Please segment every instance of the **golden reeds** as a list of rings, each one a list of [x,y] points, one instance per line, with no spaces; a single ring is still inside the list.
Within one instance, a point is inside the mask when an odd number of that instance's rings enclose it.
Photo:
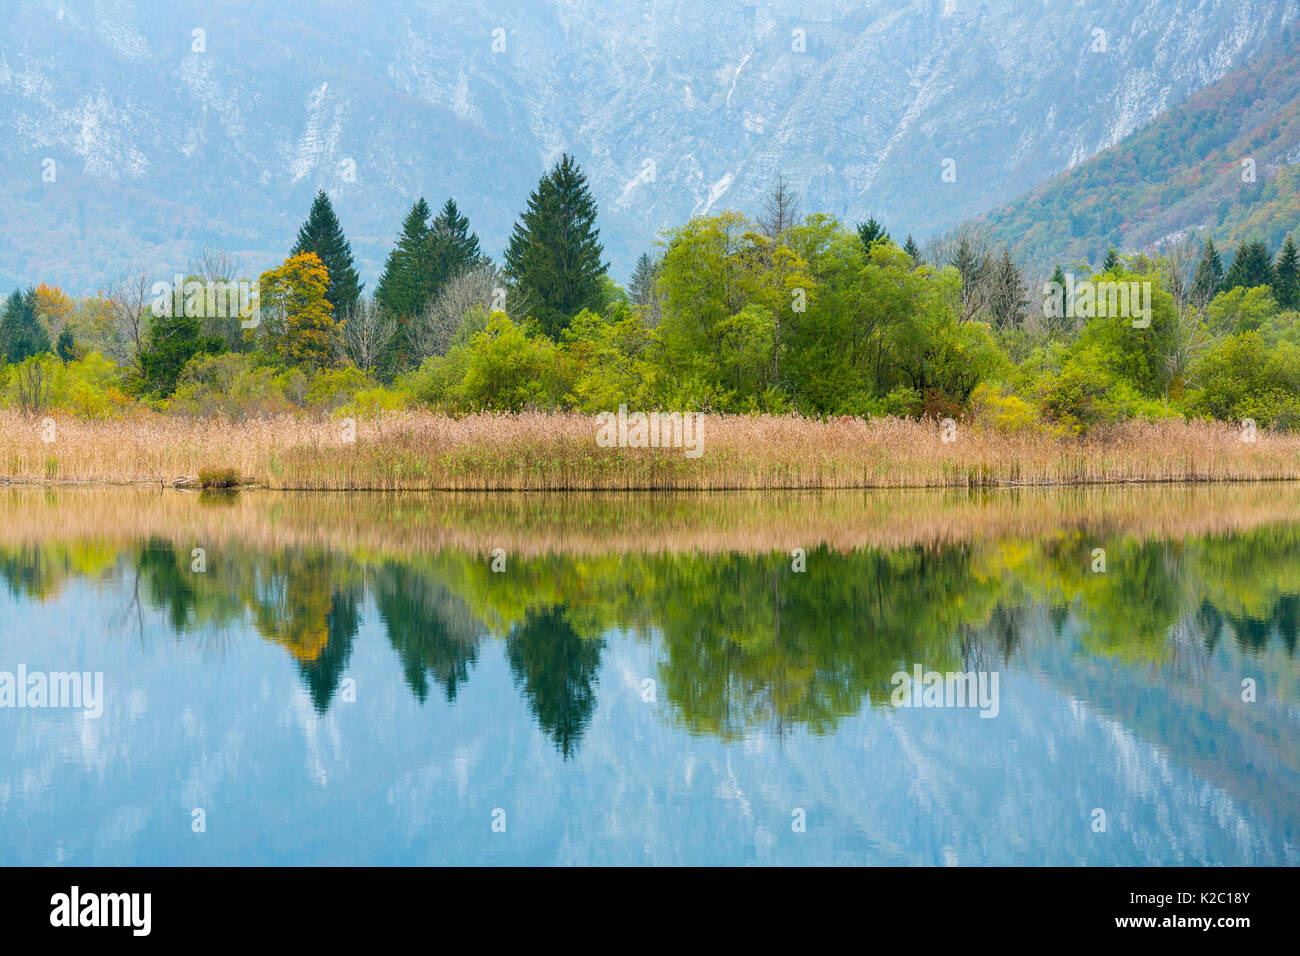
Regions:
[[[1136,482],[1250,481],[1300,479],[1300,434],[1260,433],[1249,443],[1234,426],[1210,423],[1130,422],[1085,439],[1067,439],[1036,432],[1009,435],[978,427],[958,425],[955,441],[946,444],[936,423],[895,419],[819,421],[795,417],[703,416],[700,425],[702,455],[692,459],[680,448],[606,448],[596,445],[596,417],[576,414],[477,415],[458,419],[422,411],[402,411],[370,422],[288,416],[235,422],[141,413],[125,419],[85,422],[70,418],[32,419],[0,411],[0,481],[35,483],[173,484],[206,470],[229,469],[245,483],[278,489],[347,490],[691,490],[907,487],[988,487]]]

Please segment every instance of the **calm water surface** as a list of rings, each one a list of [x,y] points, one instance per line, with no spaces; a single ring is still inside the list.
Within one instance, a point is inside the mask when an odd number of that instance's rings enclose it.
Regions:
[[[1233,530],[1179,530],[1202,511],[1157,490],[1127,493],[1125,515],[1168,511],[1172,525],[1130,529],[1118,518],[1089,527],[1047,519],[1032,533],[981,527],[988,503],[954,505],[970,528],[939,536],[928,526],[846,544],[839,534],[864,506],[923,522],[940,497],[843,496],[822,516],[832,532],[817,539],[817,513],[796,516],[807,537],[806,571],[794,572],[786,532],[796,519],[777,504],[768,548],[763,514],[749,498],[708,505],[717,532],[678,541],[671,531],[688,498],[643,537],[621,511],[602,517],[581,501],[562,506],[581,518],[576,532],[532,500],[508,516],[409,513],[410,499],[213,500],[175,493],[146,505],[136,492],[3,491],[0,543],[0,673],[102,672],[102,716],[71,708],[0,707],[0,862],[7,864],[1297,864],[1300,860],[1300,522],[1250,517]],[[895,673],[922,670],[997,675],[996,717],[977,707],[894,707]],[[1016,505],[1031,524],[1052,499],[1028,496]],[[422,527],[437,540],[410,543]]]

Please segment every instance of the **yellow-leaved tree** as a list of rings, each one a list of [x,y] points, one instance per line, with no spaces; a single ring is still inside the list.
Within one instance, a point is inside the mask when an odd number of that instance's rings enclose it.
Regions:
[[[265,347],[278,352],[291,364],[317,369],[333,364],[336,343],[343,324],[335,318],[332,306],[326,297],[329,281],[328,271],[315,253],[303,253],[287,259],[282,266],[262,274],[259,281],[261,317],[258,332]]]

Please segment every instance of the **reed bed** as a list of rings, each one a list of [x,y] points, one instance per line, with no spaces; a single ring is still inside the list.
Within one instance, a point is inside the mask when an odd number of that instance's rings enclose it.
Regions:
[[[378,560],[453,550],[485,555],[500,547],[515,557],[664,553],[768,553],[824,547],[840,553],[862,548],[936,547],[964,542],[1122,537],[1171,541],[1193,536],[1236,533],[1300,521],[1300,483],[1243,485],[1124,485],[986,490],[890,489],[819,491],[752,491],[717,494],[675,493],[330,493],[308,494],[260,490],[215,494],[166,489],[85,487],[0,489],[0,548],[38,547],[56,543],[132,546],[144,539],[171,540],[181,549],[235,545],[266,551],[300,548],[351,554]]]
[[[595,416],[554,413],[452,417],[422,411],[402,411],[369,422],[289,416],[245,421],[201,420],[145,413],[122,419],[85,422],[69,418],[32,419],[0,411],[0,481],[31,483],[197,484],[200,472],[231,469],[245,483],[285,490],[535,490],[539,491],[796,489],[1069,485],[1126,482],[1202,482],[1300,479],[1300,435],[1259,432],[1255,442],[1244,442],[1237,427],[1216,423],[1130,422],[1080,440],[1038,432],[1007,434],[975,426],[958,426],[955,442],[945,443],[936,423],[894,419],[820,421],[796,417],[704,416],[700,424],[702,455],[690,459],[681,448],[598,448]]]

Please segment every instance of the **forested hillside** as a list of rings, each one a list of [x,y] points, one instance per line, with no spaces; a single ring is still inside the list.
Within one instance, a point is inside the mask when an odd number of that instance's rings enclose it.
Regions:
[[[1100,262],[1111,247],[1138,251],[1189,230],[1206,230],[1220,247],[1258,240],[1275,251],[1300,222],[1300,29],[1284,30],[1266,53],[1164,114],[1111,149],[1058,176],[986,217],[997,240],[1010,244],[1017,259],[1031,268],[1050,269],[1056,262]]]

